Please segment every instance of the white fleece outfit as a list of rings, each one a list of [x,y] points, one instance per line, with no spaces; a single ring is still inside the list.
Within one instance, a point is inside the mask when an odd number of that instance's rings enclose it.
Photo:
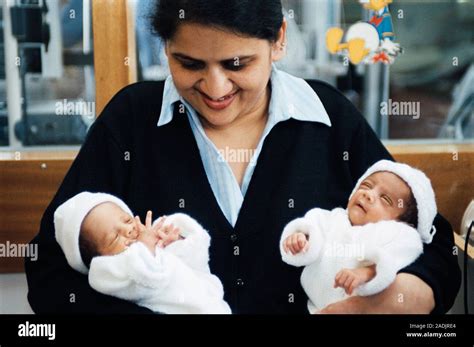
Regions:
[[[347,210],[340,208],[330,210],[315,208],[307,212],[304,217],[293,220],[284,229],[280,243],[280,249],[283,261],[294,266],[305,266],[301,276],[301,283],[308,297],[308,309],[310,313],[315,313],[330,304],[348,297],[343,288],[333,288],[336,274],[345,267],[351,269],[376,264],[376,276],[370,281],[358,287],[352,295],[368,296],[380,292],[392,283],[398,271],[415,261],[423,251],[423,245],[420,235],[417,230],[404,223],[396,221],[381,221],[377,223],[370,223],[363,226],[352,226],[348,216]],[[309,247],[306,252],[293,255],[284,251],[283,246],[284,240],[289,236],[300,231],[308,236]]]
[[[111,256],[101,256],[93,258],[90,269],[84,264],[79,247],[80,230],[83,221],[93,208],[105,202],[113,202],[133,218],[133,213],[121,199],[106,193],[81,192],[69,199],[57,208],[54,214],[55,236],[70,266],[84,275],[89,275],[89,283],[96,290],[105,294],[132,301],[156,312],[172,314],[191,313],[213,313],[218,314],[231,313],[230,307],[223,299],[223,287],[219,279],[210,273],[208,251],[210,243],[210,236],[197,221],[185,214],[179,213],[167,217],[165,225],[172,224],[180,229],[180,234],[184,239],[175,241],[164,248],[156,247],[154,256],[144,244],[138,241],[119,254]]]
[[[223,287],[219,279],[210,273],[208,249],[210,244],[210,238],[207,232],[193,219],[187,215],[178,213],[167,217],[165,224],[172,224],[179,228],[184,239],[176,241],[164,248],[156,247],[154,256],[142,242],[135,242],[125,251],[113,256],[101,256],[93,258],[89,272],[89,283],[96,290],[102,293],[131,301],[157,312],[171,314],[231,314],[231,309],[223,299]]]

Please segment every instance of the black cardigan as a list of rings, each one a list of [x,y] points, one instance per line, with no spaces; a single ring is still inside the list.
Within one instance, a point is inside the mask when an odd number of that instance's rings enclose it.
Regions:
[[[348,197],[358,179],[373,162],[391,157],[356,108],[338,91],[324,82],[310,82],[330,116],[332,128],[320,123],[298,121],[291,119],[277,124],[266,138],[235,227],[229,224],[217,204],[206,176],[197,146],[186,116],[179,113],[176,106],[174,120],[163,127],[157,127],[162,102],[163,82],[143,82],[126,87],[116,95],[90,129],[87,138],[55,196],[42,217],[40,233],[31,241],[39,245],[39,256],[36,262],[26,258],[26,271],[29,289],[28,298],[32,309],[38,313],[48,312],[143,313],[150,311],[135,304],[97,293],[89,286],[87,277],[71,269],[54,237],[53,216],[55,209],[67,199],[82,191],[107,192],[122,198],[136,214],[143,216],[149,208],[155,217],[176,212],[185,212],[198,220],[209,232],[211,237],[210,258],[210,270],[219,277],[224,285],[225,297],[234,313],[307,313],[306,304],[307,298],[300,284],[301,269],[282,263],[278,245],[282,230],[286,223],[314,207],[329,209],[341,206],[346,208]],[[437,232],[432,244],[425,246],[423,255],[414,263],[401,271],[417,275],[432,287],[436,303],[435,312],[445,312],[451,307],[460,286],[460,272],[456,257],[452,251],[454,245],[451,225],[439,214],[435,221]]]

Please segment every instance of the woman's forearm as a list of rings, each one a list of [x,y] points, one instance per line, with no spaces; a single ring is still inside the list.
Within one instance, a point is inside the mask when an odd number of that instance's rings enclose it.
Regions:
[[[435,305],[434,296],[431,287],[415,275],[405,273],[397,274],[396,280],[390,286],[380,293],[368,297],[364,297],[365,301],[363,304],[367,313],[383,313],[428,314],[432,311]]]
[[[383,291],[375,295],[363,297],[361,296],[354,296],[344,300],[327,306],[319,313],[334,314],[415,314],[429,314],[435,306],[434,295],[431,287],[418,277],[407,273],[399,273],[392,284]]]

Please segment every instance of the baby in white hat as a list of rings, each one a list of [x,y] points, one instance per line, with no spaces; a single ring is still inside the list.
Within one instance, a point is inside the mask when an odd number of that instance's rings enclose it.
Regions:
[[[231,313],[229,306],[223,299],[223,287],[219,279],[210,273],[208,249],[210,244],[210,236],[193,218],[181,213],[159,218],[152,224],[152,214],[149,210],[144,226],[138,217],[134,218],[132,212],[123,201],[109,194],[84,192],[73,197],[58,207],[54,214],[55,236],[64,253],[69,264],[72,268],[88,276],[90,286],[101,293],[132,301],[139,305],[160,313],[177,314],[191,313],[198,314],[212,313],[219,314]]]
[[[346,209],[336,208],[331,211],[315,208],[306,213],[304,217],[293,220],[284,229],[280,243],[281,258],[288,264],[296,266],[305,266],[301,276],[301,283],[309,299],[308,308],[311,313],[316,313],[330,304],[341,300],[351,295],[367,296],[380,292],[392,283],[398,271],[415,261],[423,251],[423,243],[431,243],[435,230],[432,224],[437,212],[435,197],[430,181],[424,173],[407,165],[385,160],[381,160],[370,167],[358,181],[349,199]]]

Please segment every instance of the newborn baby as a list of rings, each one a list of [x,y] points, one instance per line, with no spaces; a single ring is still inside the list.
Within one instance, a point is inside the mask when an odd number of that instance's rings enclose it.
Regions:
[[[380,292],[392,283],[398,271],[415,261],[423,250],[423,242],[430,243],[435,232],[432,224],[437,211],[434,193],[428,178],[420,171],[403,164],[382,160],[371,166],[360,179],[351,195],[346,209],[336,208],[331,211],[315,208],[306,213],[304,217],[293,220],[284,229],[280,243],[281,258],[290,265],[299,266],[306,266],[301,275],[301,283],[309,299],[308,308],[311,313],[315,313],[330,304],[341,300],[352,294],[366,296]]]
[[[210,236],[192,217],[179,213],[159,219],[152,224],[152,215],[149,210],[144,226],[138,217],[134,217],[127,205],[119,199],[109,194],[83,192],[73,197],[58,207],[54,215],[56,238],[64,253],[70,266],[83,274],[88,274],[90,286],[101,293],[135,302],[156,312],[173,314],[192,313],[231,313],[229,306],[223,299],[223,288],[219,279],[210,273],[208,249],[210,244]]]

